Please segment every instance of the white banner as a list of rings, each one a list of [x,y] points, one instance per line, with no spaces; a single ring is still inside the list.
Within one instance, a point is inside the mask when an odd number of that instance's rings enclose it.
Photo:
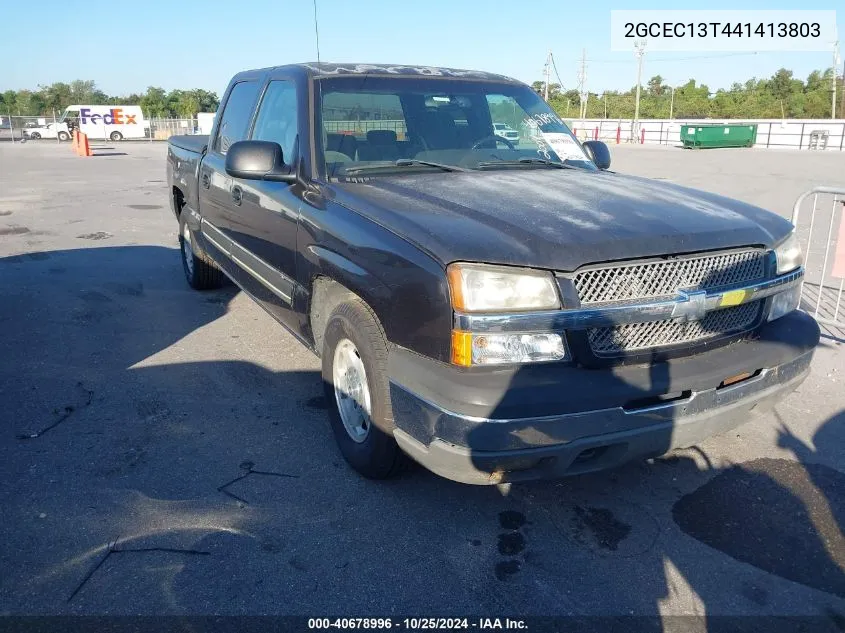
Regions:
[[[611,51],[634,51],[635,42],[645,43],[646,51],[832,51],[836,35],[836,11],[831,10],[611,10]]]

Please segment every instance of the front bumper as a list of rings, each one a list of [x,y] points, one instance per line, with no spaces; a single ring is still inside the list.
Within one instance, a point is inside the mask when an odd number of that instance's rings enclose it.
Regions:
[[[819,335],[818,325],[808,314],[796,312],[763,326],[754,340],[746,340],[691,356],[656,363],[597,369],[588,369],[565,364],[531,365],[515,368],[458,368],[426,359],[400,348],[390,351],[391,394],[395,424],[394,437],[406,453],[432,471],[447,478],[471,484],[490,484],[570,475],[613,467],[633,459],[660,455],[674,448],[689,446],[715,434],[724,432],[770,409],[805,379]],[[723,381],[745,372],[753,376],[725,387]]]

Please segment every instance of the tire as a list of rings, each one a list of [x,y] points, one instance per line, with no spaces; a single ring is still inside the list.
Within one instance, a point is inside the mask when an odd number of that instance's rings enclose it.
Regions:
[[[221,287],[224,281],[224,274],[216,264],[203,253],[197,253],[193,247],[194,242],[191,230],[184,221],[184,217],[180,215],[180,231],[179,236],[180,252],[183,270],[188,283],[193,289],[200,290],[215,289]]]
[[[29,138],[33,140],[37,140],[42,138],[41,137],[40,133],[36,133],[38,132],[29,134]]]
[[[123,139],[123,135],[119,132],[117,131],[113,131],[110,135],[109,137],[111,141],[116,142],[120,141]]]
[[[60,131],[59,133],[58,131],[58,139],[61,141],[66,141],[70,140],[70,135],[69,133],[64,131]]]
[[[394,427],[387,375],[387,347],[382,328],[369,307],[359,300],[352,298],[338,305],[329,317],[323,339],[322,362],[322,376],[332,429],[341,453],[349,465],[363,476],[372,479],[387,479],[399,475],[408,461],[391,434]],[[367,397],[352,397],[355,390],[349,388],[348,372],[337,371],[342,364],[336,357],[349,355],[351,346],[351,357],[360,360],[364,373],[362,382],[367,388]],[[356,440],[344,421],[341,406],[349,411],[352,400],[359,400],[358,412],[369,407],[369,421],[365,435],[357,434]]]

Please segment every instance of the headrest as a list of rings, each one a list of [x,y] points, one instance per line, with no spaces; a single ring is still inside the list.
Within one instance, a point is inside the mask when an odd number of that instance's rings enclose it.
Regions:
[[[397,135],[395,131],[389,130],[369,130],[366,135],[368,141],[374,145],[383,145],[396,143],[397,139]]]

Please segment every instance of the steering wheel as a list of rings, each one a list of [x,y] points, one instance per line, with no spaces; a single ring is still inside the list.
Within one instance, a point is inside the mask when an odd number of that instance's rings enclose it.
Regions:
[[[495,142],[501,142],[508,146],[509,149],[514,150],[515,146],[513,142],[503,137],[493,134],[491,134],[482,138],[472,145],[471,149],[475,150],[480,149],[482,144],[488,141],[492,140]]]

